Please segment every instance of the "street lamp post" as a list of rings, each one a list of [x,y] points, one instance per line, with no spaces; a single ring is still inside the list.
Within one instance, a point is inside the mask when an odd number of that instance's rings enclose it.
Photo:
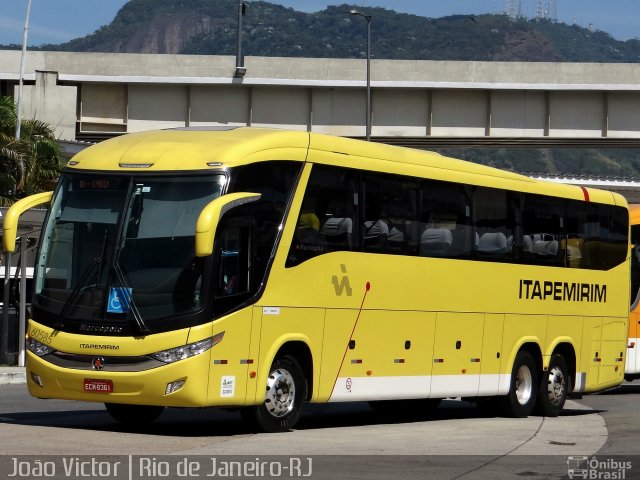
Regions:
[[[237,31],[236,54],[236,64],[234,73],[234,77],[239,78],[245,77],[246,69],[244,66],[244,60],[242,54],[242,18],[246,12],[247,7],[243,0],[238,0],[238,12]]]
[[[0,325],[0,362],[8,362],[9,322],[9,311],[10,307],[9,300],[10,293],[11,263],[11,253],[5,252],[3,257],[4,271],[5,275],[3,283],[3,293],[4,299],[2,307],[2,313]],[[31,4],[31,0],[27,0],[27,7],[22,39],[22,49],[19,74],[18,96],[17,100],[16,117],[15,136],[16,140],[20,140],[21,134],[23,84],[28,33]],[[24,308],[25,304],[20,302],[20,322],[21,334],[19,334],[19,348],[22,348],[24,336],[23,321],[25,313]],[[24,366],[22,355],[18,360],[19,366]],[[25,242],[25,239],[21,239],[21,244]],[[25,283],[21,282],[21,289]],[[22,256],[23,262],[26,257]]]
[[[25,61],[27,45],[27,40],[29,25],[29,21],[31,5],[31,0],[28,0],[24,27],[23,31],[21,59],[20,63],[19,80],[17,107],[16,130],[15,136],[18,141],[20,139],[21,129],[22,103],[23,99],[22,98],[23,83],[25,65]]]
[[[371,132],[371,97],[370,74],[370,66],[371,54],[370,50],[371,44],[371,25],[372,15],[366,15],[353,8],[350,12],[351,15],[355,15],[363,17],[367,22],[367,42],[366,65],[366,140],[370,142]]]

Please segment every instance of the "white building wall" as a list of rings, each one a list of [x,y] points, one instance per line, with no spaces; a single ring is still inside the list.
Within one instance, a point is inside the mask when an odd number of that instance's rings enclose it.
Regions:
[[[487,95],[486,91],[460,90],[438,90],[433,92],[432,119],[431,135],[436,136],[449,136],[453,137],[484,136],[487,123],[488,106]]]
[[[182,127],[187,126],[188,114],[188,87],[181,85],[149,85],[133,84],[129,86],[128,97],[129,101],[128,110],[128,132],[132,132],[156,129]]]
[[[421,89],[397,90],[388,89],[374,89],[372,96],[372,136],[426,136],[429,113],[429,91]]]
[[[341,89],[332,88],[328,89],[314,89],[312,95],[313,121],[312,132],[349,136],[365,136],[366,96],[364,90],[356,89]]]
[[[57,85],[57,73],[47,72],[36,72],[36,85],[23,85],[22,119],[37,119],[50,125],[54,129],[56,138],[71,139],[75,138],[76,126],[76,115],[77,87]],[[15,87],[14,98],[18,96],[17,87]]]
[[[81,132],[113,132],[115,133],[126,132],[127,124],[127,110],[128,106],[127,89],[127,85],[114,83],[89,83],[81,85],[80,91],[80,98],[79,121]]]
[[[604,128],[605,108],[604,98],[602,92],[574,92],[560,91],[549,93],[549,107],[550,121],[549,136],[556,137],[601,137]]]
[[[239,88],[232,86],[203,86],[197,85],[190,88],[190,126],[212,125],[221,126],[245,126],[249,124],[250,118],[250,90],[245,88]]]
[[[640,138],[640,95],[636,93],[626,92],[608,92],[608,129],[607,136],[618,138]]]
[[[259,127],[272,127],[306,131],[310,122],[309,101],[309,94],[307,89],[303,88],[269,87],[253,87],[252,100],[252,116],[251,125]]]
[[[491,124],[490,135],[498,137],[538,137],[544,135],[547,120],[545,104],[545,93],[528,91],[492,91],[491,96]]]

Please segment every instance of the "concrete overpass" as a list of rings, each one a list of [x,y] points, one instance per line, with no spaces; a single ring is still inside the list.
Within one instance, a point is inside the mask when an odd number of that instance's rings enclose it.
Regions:
[[[92,141],[124,133],[157,128],[205,125],[245,125],[282,127],[348,136],[365,136],[365,60],[246,57],[247,75],[242,79],[234,78],[235,57],[213,56],[43,52],[28,52],[24,88],[25,117],[36,117],[55,126],[57,135],[62,139]],[[372,60],[372,138],[388,142],[419,147],[456,145],[573,146],[640,147],[640,64],[596,64]],[[18,79],[20,51],[0,51],[0,93],[12,95]]]
[[[366,61],[354,59],[331,59],[246,57],[246,77],[234,79],[235,57],[226,56],[37,52],[27,52],[24,94],[25,116],[51,123],[69,155],[84,146],[75,141],[95,141],[121,134],[157,128],[208,125],[242,126],[247,125],[286,128],[364,138]],[[372,140],[420,148],[473,146],[504,147],[640,147],[640,64],[601,64],[372,60]],[[19,76],[20,51],[0,51],[0,95],[13,95]],[[640,203],[640,184],[634,180],[574,179],[568,181],[621,191],[631,201]]]

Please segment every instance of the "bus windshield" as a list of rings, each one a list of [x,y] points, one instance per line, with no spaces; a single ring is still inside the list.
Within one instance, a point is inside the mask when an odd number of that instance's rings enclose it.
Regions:
[[[101,320],[126,321],[135,313],[137,323],[150,324],[156,319],[189,313],[200,309],[203,271],[202,260],[195,258],[194,243],[195,225],[199,214],[205,205],[220,196],[227,178],[223,175],[175,176],[169,177],[64,174],[52,202],[52,209],[45,227],[39,258],[33,305],[59,328],[68,320],[92,321]]]

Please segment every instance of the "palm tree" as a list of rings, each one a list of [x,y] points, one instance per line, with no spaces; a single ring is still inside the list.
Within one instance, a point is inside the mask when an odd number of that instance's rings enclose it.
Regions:
[[[0,97],[0,204],[9,205],[17,199],[53,188],[63,164],[63,156],[52,129],[48,124],[35,119],[22,121],[20,140],[15,137],[16,118],[16,107],[11,97]]]

